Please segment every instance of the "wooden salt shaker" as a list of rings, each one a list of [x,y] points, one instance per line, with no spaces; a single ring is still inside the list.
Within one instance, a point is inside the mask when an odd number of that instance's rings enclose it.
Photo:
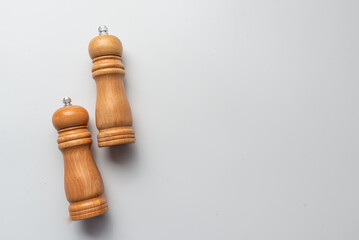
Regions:
[[[65,167],[65,190],[67,198],[70,203],[69,210],[70,216],[72,220],[81,220],[97,216],[105,213],[108,209],[106,198],[103,195],[104,191],[104,187],[102,179],[93,157],[91,150],[91,145],[92,141],[91,134],[87,129],[87,125],[89,118],[88,112],[82,106],[71,106],[71,98],[64,98],[63,102],[65,106],[57,110],[53,115],[52,120],[54,127],[58,130],[59,136],[57,140],[59,148],[63,154]]]
[[[124,66],[121,61],[122,51],[122,46],[121,42],[116,36],[108,35],[108,31],[106,26],[99,26],[99,36],[92,39],[89,45],[89,54],[93,61],[92,75],[96,82],[97,88],[96,117],[96,125],[99,131],[97,138],[99,147],[111,146],[115,145],[131,143],[135,143],[135,135],[132,126],[132,115],[130,106],[126,95],[123,81],[125,73]]]

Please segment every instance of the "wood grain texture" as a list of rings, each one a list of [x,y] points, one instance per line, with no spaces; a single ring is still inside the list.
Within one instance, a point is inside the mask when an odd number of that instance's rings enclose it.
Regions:
[[[65,172],[65,188],[66,196],[70,204],[69,209],[71,220],[80,220],[100,215],[104,213],[109,209],[105,197],[103,197],[104,189],[102,178],[94,160],[91,150],[92,139],[91,134],[87,129],[87,125],[89,118],[87,111],[83,108],[79,106],[69,106],[58,109],[54,114],[52,119],[54,127],[58,130],[58,146],[62,153],[64,158]]]
[[[122,46],[121,42],[117,37],[110,35],[101,35],[92,39],[89,45],[89,54],[93,61],[92,75],[96,82],[97,88],[96,115],[96,125],[99,131],[97,138],[99,147],[111,146],[115,145],[131,143],[135,143],[135,135],[132,126],[132,115],[130,106],[125,91],[124,82],[125,68],[121,61],[122,51]]]

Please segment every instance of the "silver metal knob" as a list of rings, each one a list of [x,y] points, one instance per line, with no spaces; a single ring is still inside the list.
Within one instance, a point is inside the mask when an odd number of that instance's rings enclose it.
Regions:
[[[65,108],[67,106],[71,106],[72,104],[71,103],[72,101],[70,97],[66,97],[62,99],[64,100],[63,101]]]
[[[108,35],[108,30],[107,26],[103,25],[101,25],[101,27],[100,25],[98,29],[99,35]]]

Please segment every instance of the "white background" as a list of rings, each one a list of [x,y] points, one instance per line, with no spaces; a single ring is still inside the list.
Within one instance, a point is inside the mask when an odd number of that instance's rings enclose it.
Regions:
[[[265,240],[342,239],[359,239],[359,106],[359,1],[328,1],[310,0],[208,1],[189,0],[177,1],[32,1],[0,1],[0,90],[1,98],[0,239],[32,239],[215,240],[261,239]],[[106,215],[89,220],[69,223],[63,183],[63,159],[56,142],[57,134],[51,123],[52,113],[62,106],[61,99],[66,96],[72,97],[73,103],[84,106],[90,113],[89,127],[94,140],[93,153],[103,177],[110,210]],[[97,26],[107,24],[110,32],[123,40],[126,90],[132,109],[137,143],[113,148],[98,148],[96,140],[95,116],[96,87],[91,75],[91,62],[87,49],[89,41],[97,35]]]

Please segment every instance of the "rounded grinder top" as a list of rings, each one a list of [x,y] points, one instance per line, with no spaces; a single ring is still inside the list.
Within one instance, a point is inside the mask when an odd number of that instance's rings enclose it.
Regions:
[[[99,34],[100,35],[96,37],[91,40],[89,44],[89,54],[92,59],[103,56],[113,55],[122,57],[122,54],[123,50],[121,41],[117,37],[112,35],[108,35],[108,31],[107,27],[103,25],[98,28]]]
[[[89,115],[85,108],[84,108],[80,106],[73,106],[71,103],[71,98],[67,97],[63,99],[64,107],[63,107],[59,109],[53,114],[52,121],[53,124],[56,129],[59,130],[72,127],[81,126],[87,125],[89,120]]]

